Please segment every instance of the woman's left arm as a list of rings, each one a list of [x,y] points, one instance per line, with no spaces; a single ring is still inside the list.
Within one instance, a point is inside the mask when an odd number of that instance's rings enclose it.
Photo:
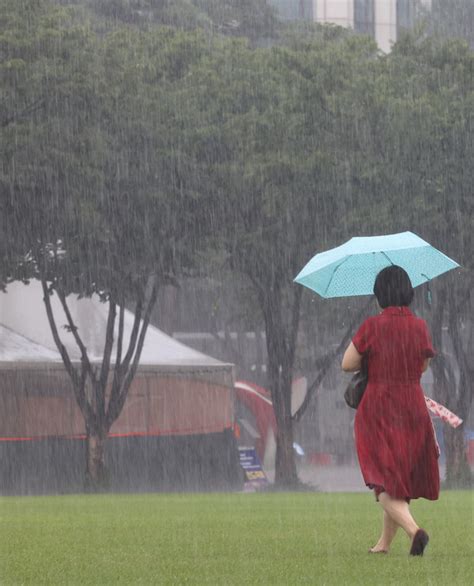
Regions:
[[[428,368],[431,361],[431,358],[426,358],[423,363],[422,368],[422,372],[425,372]]]
[[[342,370],[346,372],[352,372],[359,371],[361,367],[362,360],[362,356],[357,350],[352,341],[347,348],[344,354],[341,365]]]

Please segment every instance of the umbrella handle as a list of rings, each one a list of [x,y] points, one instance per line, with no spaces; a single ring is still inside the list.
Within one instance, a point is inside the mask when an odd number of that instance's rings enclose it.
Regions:
[[[421,273],[423,277],[425,277],[427,281],[427,302],[430,307],[432,306],[432,293],[430,285],[430,281],[429,277],[425,274]]]

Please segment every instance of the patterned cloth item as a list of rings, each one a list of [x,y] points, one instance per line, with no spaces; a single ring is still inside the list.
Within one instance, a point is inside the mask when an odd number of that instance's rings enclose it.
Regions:
[[[459,427],[463,421],[462,419],[442,405],[429,397],[425,396],[425,401],[428,408],[430,412],[440,418],[454,428]]]

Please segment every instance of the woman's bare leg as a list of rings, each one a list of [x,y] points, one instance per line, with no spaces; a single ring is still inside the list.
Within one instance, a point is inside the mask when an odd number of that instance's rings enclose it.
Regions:
[[[381,551],[388,552],[390,548],[392,542],[397,532],[399,525],[390,517],[386,511],[383,511],[383,524],[382,533],[380,538],[376,545],[370,549],[371,552],[376,553]]]
[[[412,540],[419,528],[410,512],[408,504],[406,501],[391,498],[385,491],[379,495],[379,500],[385,512],[392,520],[395,523],[404,529],[410,539]]]

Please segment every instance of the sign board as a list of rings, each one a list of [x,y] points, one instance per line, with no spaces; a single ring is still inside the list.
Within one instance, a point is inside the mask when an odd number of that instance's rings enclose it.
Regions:
[[[259,458],[256,452],[255,448],[243,447],[239,447],[240,463],[245,475],[244,491],[254,491],[259,490],[268,485],[268,480],[266,475],[262,468]]]

